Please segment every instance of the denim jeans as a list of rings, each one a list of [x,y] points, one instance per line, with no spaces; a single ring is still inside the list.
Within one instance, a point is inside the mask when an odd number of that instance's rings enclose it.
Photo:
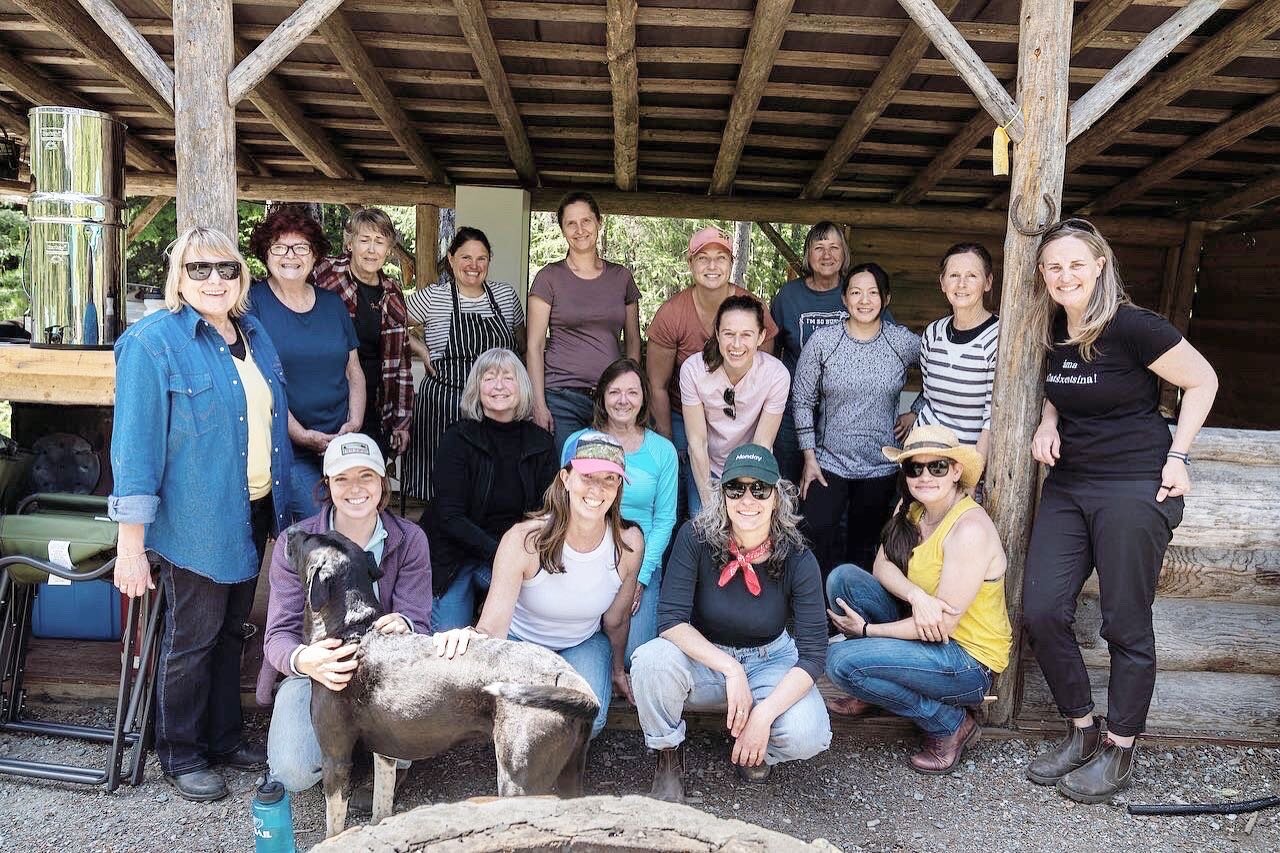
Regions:
[[[671,440],[677,451],[678,465],[677,511],[676,522],[676,528],[690,517],[687,489],[691,479],[687,437],[682,411],[674,408],[671,413]],[[673,533],[672,542],[675,537]]]
[[[829,646],[826,671],[831,681],[844,692],[910,720],[928,735],[942,737],[958,732],[965,716],[965,707],[979,705],[991,683],[991,673],[956,642],[937,643],[915,640],[874,637],[848,640]],[[893,622],[904,617],[904,608],[869,572],[848,563],[833,570],[827,581],[827,596],[833,610],[842,612],[834,603],[839,597],[871,624]]]
[[[728,700],[724,675],[693,660],[670,641],[660,637],[635,650],[632,669],[632,685],[646,745],[654,750],[676,747],[685,740],[686,730],[683,714],[685,708],[722,708]],[[768,766],[787,761],[808,759],[826,750],[831,740],[830,718],[815,685],[799,700],[775,719],[772,725],[765,761]],[[799,660],[793,639],[785,632],[766,646],[749,648],[716,646],[742,663],[755,701],[764,700]]]
[[[579,430],[590,427],[593,419],[594,407],[592,397],[580,391],[564,389],[546,389],[544,396],[548,409],[554,420],[555,459],[559,459],[568,437]]]
[[[432,614],[432,631],[436,632],[475,625],[477,598],[482,601],[488,590],[492,579],[492,570],[490,564],[480,561],[468,561],[461,564],[445,593],[433,599]]]
[[[638,610],[632,615],[625,655],[625,667],[630,670],[632,656],[636,649],[653,639],[657,636],[657,612],[662,576],[662,565],[655,569],[648,586],[644,588]]]
[[[604,728],[612,695],[612,648],[608,638],[601,630],[579,644],[565,649],[555,650],[589,684],[601,704],[598,713],[593,723],[590,736],[594,739]],[[515,641],[526,642],[515,634],[509,634],[508,639]]]
[[[293,462],[290,477],[290,488],[288,500],[288,509],[291,525],[320,512],[320,507],[315,498],[315,488],[322,478],[322,457],[314,452],[294,445],[293,450]]]

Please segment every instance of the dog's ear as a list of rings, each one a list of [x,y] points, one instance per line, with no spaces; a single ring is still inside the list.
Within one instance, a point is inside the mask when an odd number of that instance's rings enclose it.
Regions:
[[[361,553],[364,558],[368,568],[368,575],[374,582],[379,580],[383,577],[384,572],[379,563],[369,552],[361,550]]]
[[[318,568],[312,574],[308,592],[308,603],[313,613],[320,613],[331,599],[333,592],[332,588],[333,580],[332,574],[327,572],[322,568]]]

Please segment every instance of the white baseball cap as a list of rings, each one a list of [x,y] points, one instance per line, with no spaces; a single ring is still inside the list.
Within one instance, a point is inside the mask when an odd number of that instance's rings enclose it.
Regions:
[[[386,476],[386,466],[382,453],[376,442],[366,435],[359,433],[351,433],[335,437],[329,444],[324,454],[323,472],[326,477],[332,477],[356,467],[366,467],[372,469],[380,476]]]

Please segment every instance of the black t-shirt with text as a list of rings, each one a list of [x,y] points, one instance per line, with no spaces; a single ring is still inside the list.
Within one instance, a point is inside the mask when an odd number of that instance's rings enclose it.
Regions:
[[[1133,479],[1159,478],[1171,443],[1170,431],[1159,411],[1159,379],[1148,367],[1182,340],[1182,336],[1164,317],[1133,305],[1123,303],[1095,343],[1093,361],[1084,361],[1077,346],[1058,343],[1048,355],[1045,394],[1059,412],[1060,457],[1050,475],[1058,478]],[[1064,312],[1054,318],[1053,339],[1060,342],[1068,337]]]

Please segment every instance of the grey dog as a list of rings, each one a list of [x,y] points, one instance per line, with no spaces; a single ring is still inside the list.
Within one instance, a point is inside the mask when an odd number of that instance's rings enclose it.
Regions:
[[[358,740],[375,752],[373,823],[392,814],[396,759],[425,760],[461,741],[492,737],[497,757],[497,787],[499,796],[538,794],[580,795],[592,721],[600,706],[589,685],[559,655],[533,644],[486,638],[471,643],[466,654],[450,660],[437,656],[431,636],[416,634],[384,634],[370,629],[382,612],[373,584],[382,575],[371,555],[337,532],[310,534],[294,528],[287,533],[287,555],[305,590],[304,634],[310,644],[330,637],[358,645],[356,670],[346,688],[338,692],[321,688],[312,690],[311,715],[321,752],[328,838],[345,829],[352,752]]]

